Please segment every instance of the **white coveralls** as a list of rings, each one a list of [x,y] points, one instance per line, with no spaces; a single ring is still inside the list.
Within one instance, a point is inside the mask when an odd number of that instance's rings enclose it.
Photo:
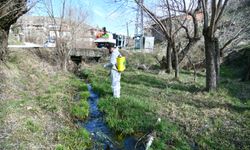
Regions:
[[[113,97],[118,98],[120,98],[120,87],[121,89],[120,84],[121,74],[122,73],[118,72],[116,65],[117,65],[116,62],[117,57],[121,55],[119,51],[118,52],[118,48],[115,48],[111,54],[110,60],[111,61],[103,66],[106,68],[110,68],[111,70],[111,83],[112,81],[111,85],[113,93]]]

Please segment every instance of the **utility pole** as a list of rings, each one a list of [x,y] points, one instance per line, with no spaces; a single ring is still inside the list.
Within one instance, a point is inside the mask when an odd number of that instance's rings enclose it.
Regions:
[[[127,37],[129,37],[129,33],[128,22],[126,23],[127,31]]]
[[[126,44],[125,42],[126,48],[129,44],[129,31],[128,22],[126,23],[127,31]]]
[[[138,0],[138,1],[140,5],[137,5],[137,12],[136,16],[135,29],[135,37],[134,35],[135,41],[135,49],[143,49],[143,44],[144,30],[143,15],[143,9],[139,6],[142,5],[143,5],[144,1],[145,0]]]

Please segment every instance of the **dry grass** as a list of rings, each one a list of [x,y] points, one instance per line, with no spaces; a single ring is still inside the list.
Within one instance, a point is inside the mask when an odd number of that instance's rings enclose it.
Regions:
[[[69,113],[70,102],[72,99],[73,89],[69,82],[71,77],[71,75],[67,73],[59,71],[56,67],[52,66],[44,60],[41,59],[36,55],[30,51],[24,50],[15,50],[11,52],[9,60],[6,64],[0,66],[1,73],[1,77],[0,118],[0,149],[54,149],[61,142],[58,138],[61,132],[70,127],[74,129],[74,125],[71,121],[68,113]]]

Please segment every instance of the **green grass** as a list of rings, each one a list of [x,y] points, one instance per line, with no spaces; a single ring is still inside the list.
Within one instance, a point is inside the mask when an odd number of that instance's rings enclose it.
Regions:
[[[89,107],[88,102],[84,99],[79,102],[76,102],[75,105],[74,103],[71,109],[71,114],[73,117],[74,118],[78,120],[83,120],[87,118],[89,113]]]
[[[80,95],[82,99],[86,99],[86,101],[89,96],[90,98],[90,93],[87,91],[84,91],[80,92]]]
[[[88,90],[87,84],[83,82],[80,80],[72,79],[74,80],[70,83],[73,85],[78,88],[76,88],[80,93],[80,100],[78,101],[76,101],[72,104],[70,112],[72,117],[77,120],[84,120],[88,117],[89,111],[88,97],[90,96],[90,94]]]
[[[64,144],[58,144],[55,149],[58,150],[80,150],[87,149],[90,145],[91,144],[90,141],[91,141],[89,137],[90,137],[89,133],[84,129],[83,128],[74,130],[67,128],[63,128],[65,129],[62,129],[58,137],[59,141],[60,141]]]
[[[35,122],[31,120],[27,120],[26,123],[26,125],[25,125],[27,129],[28,130],[34,133],[34,132],[38,132],[40,129],[40,128],[39,124],[33,123]]]
[[[64,149],[86,149],[90,142],[88,134],[85,130],[77,129],[70,116],[72,106],[77,102],[72,99],[77,92],[87,90],[87,85],[75,76],[67,72],[56,71],[52,66],[43,60],[41,60],[30,50],[17,50],[10,53],[9,61],[5,64],[8,66],[0,66],[0,70],[4,72],[4,79],[0,82],[5,86],[1,90],[5,96],[0,101],[0,132],[2,137],[0,141],[0,149],[59,149],[60,147]],[[79,106],[85,111],[84,116],[86,116],[88,112],[88,106],[86,98],[89,94],[83,93],[84,97]]]
[[[180,72],[180,81],[173,80],[174,75],[170,74],[160,75],[143,72],[135,70],[127,70],[122,74],[121,85],[121,97],[119,100],[112,98],[111,85],[108,75],[108,71],[103,69],[98,65],[84,70],[89,74],[85,76],[90,78],[93,88],[100,96],[99,106],[101,111],[105,112],[105,120],[111,128],[120,134],[124,135],[131,134],[139,136],[155,128],[157,134],[156,138],[151,149],[192,149],[195,147],[202,149],[249,149],[250,137],[249,116],[250,107],[249,103],[250,97],[249,92],[250,88],[249,83],[240,83],[230,79],[224,81],[225,77],[221,77],[222,81],[218,92],[204,93],[205,83],[205,73],[199,72],[197,78],[197,83],[193,82],[192,72],[184,71]],[[156,127],[155,123],[158,117],[162,118],[162,123]]]
[[[174,74],[155,74],[138,71],[132,67],[137,64],[132,58],[128,58],[130,65],[126,71],[122,74],[121,84],[122,90],[120,99],[116,99],[112,98],[111,85],[107,70],[102,69],[101,65],[95,65],[81,71],[80,77],[85,78],[90,82],[94,89],[100,96],[99,107],[105,114],[105,119],[107,123],[119,136],[134,135],[139,137],[151,130],[156,130],[156,136],[151,149],[159,150],[172,149],[250,149],[250,86],[250,82],[240,82],[238,78],[234,74],[234,69],[222,67],[220,87],[217,92],[212,92],[208,93],[203,91],[205,87],[205,72],[199,72],[197,76],[197,83],[193,82],[192,72],[186,71],[181,71],[180,76],[180,81],[173,80]],[[83,129],[78,129],[72,122],[71,116],[81,116],[78,118],[85,119],[88,115],[88,109],[87,98],[89,95],[87,85],[76,77],[68,73],[58,71],[54,71],[53,67],[46,63],[41,61],[32,53],[19,50],[10,54],[10,61],[7,62],[8,67],[0,66],[0,70],[4,73],[3,88],[5,98],[0,101],[0,132],[3,139],[0,140],[0,149],[34,149],[38,148],[43,149],[86,149],[90,144],[89,134]],[[76,92],[80,92],[80,101],[72,100]],[[140,58],[138,62],[152,63],[151,56],[148,61]],[[156,124],[157,118],[161,118],[161,124]],[[149,58],[146,55],[142,58]]]

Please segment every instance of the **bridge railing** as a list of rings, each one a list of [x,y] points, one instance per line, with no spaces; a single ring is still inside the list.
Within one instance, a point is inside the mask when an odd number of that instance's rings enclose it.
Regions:
[[[71,49],[69,53],[70,56],[75,56],[90,57],[102,57],[107,55],[108,54],[108,50],[103,48],[104,49],[94,48],[73,48],[75,49]]]

